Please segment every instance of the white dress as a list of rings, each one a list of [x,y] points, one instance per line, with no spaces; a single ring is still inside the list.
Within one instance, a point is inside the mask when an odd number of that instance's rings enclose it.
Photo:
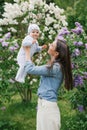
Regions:
[[[42,50],[42,47],[38,45],[38,42],[34,43],[32,43],[34,39],[29,35],[27,35],[22,42],[22,45],[18,53],[17,58],[17,62],[19,66],[19,68],[16,75],[15,80],[19,82],[24,83],[25,81],[26,74],[24,70],[24,66],[26,61],[25,60],[25,52],[23,46],[31,46],[30,53],[31,58],[34,54],[34,53],[38,52]]]

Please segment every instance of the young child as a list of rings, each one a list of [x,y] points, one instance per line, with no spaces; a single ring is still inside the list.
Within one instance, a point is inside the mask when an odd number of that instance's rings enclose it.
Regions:
[[[40,29],[37,24],[30,24],[28,28],[28,35],[23,39],[21,48],[20,49],[17,56],[17,62],[19,66],[19,68],[17,72],[17,74],[15,78],[16,81],[23,83],[25,82],[25,78],[26,74],[24,71],[25,59],[25,52],[24,48],[27,47],[31,47],[30,51],[30,55],[31,57],[35,54],[33,53],[39,52],[44,49],[48,47],[46,45],[40,46],[39,45],[37,40],[38,40],[40,32]]]

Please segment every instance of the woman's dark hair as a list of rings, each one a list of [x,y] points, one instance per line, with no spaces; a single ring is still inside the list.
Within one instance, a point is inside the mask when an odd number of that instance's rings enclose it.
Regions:
[[[57,56],[55,60],[56,60],[57,63],[57,60],[60,64],[64,74],[65,84],[65,88],[68,90],[72,89],[72,75],[71,62],[69,49],[68,44],[67,46],[64,40],[64,42],[58,39],[56,39],[56,45],[57,43],[56,50],[58,52],[59,52],[58,58]]]

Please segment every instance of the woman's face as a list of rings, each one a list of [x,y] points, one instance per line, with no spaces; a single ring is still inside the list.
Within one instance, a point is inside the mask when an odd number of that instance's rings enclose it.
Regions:
[[[54,43],[49,44],[48,54],[51,56],[55,56],[57,52],[56,49],[56,41],[52,42]]]

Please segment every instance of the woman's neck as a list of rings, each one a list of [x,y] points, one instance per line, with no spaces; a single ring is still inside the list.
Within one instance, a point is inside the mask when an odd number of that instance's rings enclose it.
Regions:
[[[55,57],[53,55],[51,58],[51,62],[54,62],[55,61]]]

